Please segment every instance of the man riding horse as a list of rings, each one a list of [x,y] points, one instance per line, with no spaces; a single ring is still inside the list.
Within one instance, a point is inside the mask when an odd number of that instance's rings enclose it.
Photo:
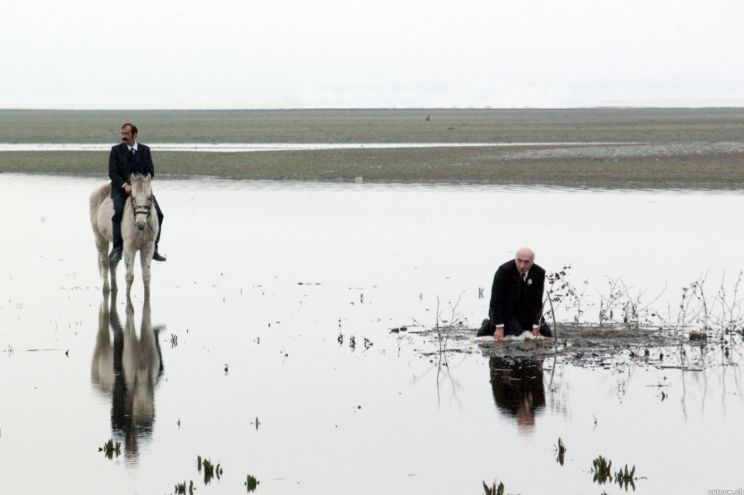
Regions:
[[[135,173],[154,177],[154,167],[149,147],[136,141],[138,130],[136,126],[130,123],[124,123],[121,128],[121,135],[122,143],[112,147],[109,159],[109,176],[111,180],[111,196],[114,208],[114,214],[112,218],[113,228],[113,246],[110,256],[111,263],[115,263],[121,260],[123,243],[121,231],[121,222],[127,197],[131,193],[130,176]],[[153,195],[153,200],[160,226],[155,242],[155,247],[152,259],[156,261],[167,261],[158,251],[158,246],[162,230],[163,214]]]

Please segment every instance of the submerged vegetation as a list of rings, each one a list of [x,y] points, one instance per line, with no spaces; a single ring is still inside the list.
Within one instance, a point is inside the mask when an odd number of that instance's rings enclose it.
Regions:
[[[199,472],[203,471],[204,481],[205,485],[209,484],[215,476],[219,480],[223,473],[221,466],[219,463],[215,465],[208,459],[197,456],[197,468]]]
[[[622,470],[616,471],[614,477],[617,484],[623,488],[627,490],[628,486],[631,486],[635,491],[635,486],[634,481],[636,478],[634,477],[635,471],[635,465],[629,470],[626,464]]]
[[[485,491],[485,495],[504,495],[504,486],[503,482],[499,482],[498,487],[494,481],[491,486],[487,485],[483,480],[483,487]]]
[[[192,479],[188,484],[188,489],[187,486],[186,481],[177,483],[174,489],[174,493],[177,495],[186,495],[188,492],[188,495],[194,495],[195,490],[194,483]]]
[[[247,488],[247,492],[252,492],[256,490],[257,487],[260,482],[253,476],[249,474],[247,477],[246,481],[244,484]]]
[[[557,462],[561,465],[564,465],[566,449],[565,445],[562,439],[559,436],[556,448],[557,454],[557,459],[556,457]]]
[[[98,452],[103,452],[105,456],[109,459],[113,459],[114,456],[118,458],[121,453],[121,442],[114,442],[113,439],[109,439],[103,446],[98,448]]]
[[[607,459],[600,455],[592,461],[592,466],[590,471],[593,476],[593,482],[602,485],[613,482],[626,491],[629,487],[635,491],[635,482],[638,478],[635,476],[636,466],[629,468],[627,464],[621,469],[614,471],[612,469],[612,461]],[[504,495],[505,489],[503,482],[496,483],[495,479],[490,486],[484,480],[482,483],[485,495]],[[558,441],[559,456],[561,465],[563,465],[563,456],[565,453],[565,447],[560,437]]]
[[[205,486],[209,485],[214,478],[220,480],[223,474],[223,470],[220,463],[213,464],[211,460],[198,455],[197,458],[197,469],[199,473],[203,473],[203,482]],[[193,495],[198,490],[193,481],[189,481],[187,485],[186,481],[175,484],[175,495]],[[243,484],[246,488],[248,492],[252,492],[256,490],[259,483],[255,476],[249,474]]]
[[[592,465],[591,471],[593,475],[593,481],[600,484],[604,484],[605,483],[612,478],[611,469],[612,461],[609,461],[600,455],[595,459],[593,460]]]
[[[612,468],[612,461],[607,459],[600,455],[592,463],[591,471],[593,475],[593,481],[599,484],[603,484],[614,481],[622,488],[626,490],[630,487],[635,490],[635,466],[629,469],[626,463],[623,469],[618,470],[613,473]]]

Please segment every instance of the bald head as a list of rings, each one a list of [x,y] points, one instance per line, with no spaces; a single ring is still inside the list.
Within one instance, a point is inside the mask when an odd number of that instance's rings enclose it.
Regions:
[[[531,268],[534,263],[535,255],[534,251],[527,247],[522,247],[516,252],[515,259],[516,265],[518,270],[520,274],[524,274]]]

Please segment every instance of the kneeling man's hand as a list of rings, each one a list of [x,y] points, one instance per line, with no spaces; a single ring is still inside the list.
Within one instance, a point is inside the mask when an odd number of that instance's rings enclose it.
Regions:
[[[503,341],[504,337],[504,327],[502,326],[497,326],[495,330],[494,337],[497,342]]]
[[[533,336],[538,337],[540,336],[539,330],[539,326],[538,325],[534,325],[533,324],[532,329]]]

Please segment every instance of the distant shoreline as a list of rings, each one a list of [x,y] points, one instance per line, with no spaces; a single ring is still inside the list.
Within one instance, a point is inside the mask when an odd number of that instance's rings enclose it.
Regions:
[[[242,180],[277,180],[325,182],[438,183],[524,185],[577,188],[623,189],[677,189],[744,190],[744,152],[667,156],[633,156],[569,157],[551,156],[548,149],[545,157],[531,157],[534,150],[524,149],[513,159],[487,148],[414,148],[407,149],[284,151],[245,153],[155,152],[156,177],[208,177]],[[106,177],[108,152],[0,152],[0,172]]]
[[[744,140],[744,108],[686,109],[616,109],[530,109],[528,110],[488,109],[466,110],[430,109],[396,110],[178,110],[174,111],[26,110],[0,110],[0,143],[116,143],[119,138],[119,126],[126,121],[132,121],[140,127],[140,139],[145,143],[168,142],[274,143],[383,142],[458,142],[462,143],[511,142],[711,142]]]
[[[0,172],[106,176],[108,148],[118,141],[120,123],[130,120],[139,126],[142,143],[172,143],[175,147],[196,144],[200,146],[270,146],[271,150],[256,149],[250,152],[153,149],[156,171],[160,176],[266,180],[505,184],[606,188],[744,189],[744,108],[688,109],[610,109],[444,110],[440,109],[338,110],[84,111],[0,110],[0,144],[62,143],[71,147],[92,143],[98,148],[91,151],[0,151]],[[288,143],[302,144],[301,149],[281,148]]]
[[[280,151],[306,151],[364,149],[372,150],[379,149],[440,148],[518,148],[532,147],[539,148],[634,145],[648,143],[578,142],[510,142],[492,143],[410,142],[382,143],[378,142],[358,143],[309,143],[147,143],[152,151],[226,153],[246,153]],[[112,143],[6,143],[0,142],[0,152],[71,151],[109,151]]]
[[[42,108],[22,107],[0,107],[0,111],[45,112],[128,112],[132,111],[138,112],[277,112],[326,111],[330,112],[339,111],[348,112],[371,111],[563,111],[646,110],[737,110],[744,109],[744,105],[732,105],[670,106],[636,105],[605,105],[603,106],[544,107],[493,107],[489,106],[481,107],[344,107],[258,107],[252,108],[236,107],[207,108],[203,107],[175,108],[160,107],[156,108],[58,108],[46,107]]]

